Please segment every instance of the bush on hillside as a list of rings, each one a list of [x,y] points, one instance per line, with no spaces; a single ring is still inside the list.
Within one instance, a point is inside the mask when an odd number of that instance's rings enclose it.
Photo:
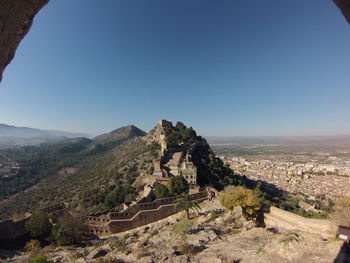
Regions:
[[[257,216],[262,204],[261,200],[256,196],[252,190],[240,186],[236,187],[232,187],[220,193],[219,198],[222,205],[227,209],[231,211],[237,206],[241,206],[244,216],[249,219],[255,219]]]
[[[174,232],[179,235],[185,235],[190,233],[194,226],[194,224],[191,220],[187,219],[183,219],[179,221],[173,226],[173,228]]]
[[[179,195],[183,193],[187,193],[189,189],[189,187],[188,183],[184,177],[182,176],[173,176],[175,177],[171,177],[167,185],[171,194]]]
[[[24,247],[26,251],[30,252],[33,251],[40,249],[40,242],[37,240],[31,240],[27,242],[26,241],[25,247]]]
[[[33,257],[29,259],[28,258],[28,263],[53,263],[53,261],[48,259],[46,256],[35,256],[37,257]]]
[[[33,257],[29,259],[28,258],[28,263],[53,263],[53,261],[48,259],[46,256],[35,256],[37,257]]]
[[[120,185],[115,188],[115,189],[108,193],[105,197],[104,203],[109,207],[112,207],[121,204],[125,202],[128,202],[133,200],[135,195],[135,189],[130,186],[120,186]]]
[[[44,212],[40,211],[35,213],[28,219],[28,220],[25,225],[26,230],[35,238],[42,239],[44,239],[50,235],[52,227],[52,224],[50,223],[48,214]]]
[[[56,244],[60,246],[68,245],[76,243],[81,240],[81,238],[85,229],[83,222],[77,218],[67,215],[60,219],[57,225],[54,226],[52,230],[52,236]]]
[[[180,143],[188,141],[188,140],[196,138],[196,133],[192,127],[187,128],[182,122],[177,122],[173,130],[170,131],[166,138],[166,142],[168,146],[175,147],[179,146]]]
[[[157,184],[156,184],[154,189],[154,193],[157,199],[162,198],[164,198],[169,197],[170,193],[168,188],[164,185],[159,183]]]

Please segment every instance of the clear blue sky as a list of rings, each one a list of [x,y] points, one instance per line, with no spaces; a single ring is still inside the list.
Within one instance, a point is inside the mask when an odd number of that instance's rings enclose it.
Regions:
[[[305,135],[350,134],[350,27],[331,0],[295,0],[291,1],[271,0],[236,1],[232,0],[70,0],[52,1],[38,14],[29,33],[19,46],[15,58],[6,70],[0,88],[0,123],[49,129],[86,132],[92,134],[99,134],[127,124],[133,124],[147,131],[160,119],[180,120],[193,127],[202,135],[232,136],[237,135]]]

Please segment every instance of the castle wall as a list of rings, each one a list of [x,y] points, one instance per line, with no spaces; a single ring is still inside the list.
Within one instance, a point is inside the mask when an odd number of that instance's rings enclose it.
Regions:
[[[125,231],[144,225],[154,222],[174,214],[177,212],[175,204],[169,204],[171,205],[166,205],[158,207],[157,209],[140,211],[134,218],[125,220],[114,220],[110,222],[108,226],[110,234],[111,233],[117,233]]]
[[[55,205],[53,205],[52,206],[42,209],[41,211],[45,212],[46,213],[52,213],[65,209],[67,207],[65,203],[63,202]]]
[[[158,199],[152,202],[135,204],[129,208],[122,212],[112,212],[106,215],[94,216],[88,216],[80,215],[81,218],[87,226],[89,233],[99,236],[106,236],[111,234],[129,230],[134,228],[154,222],[174,214],[177,212],[176,205],[177,197]],[[27,234],[25,227],[25,223],[28,218],[15,222],[8,220],[0,222],[0,241],[12,240]],[[65,203],[61,203],[41,210],[52,215],[54,220],[64,216],[69,210]],[[207,199],[207,190],[190,195],[192,199],[201,202]]]
[[[8,220],[0,222],[0,240],[14,239],[19,237],[25,235],[27,232],[25,228],[25,223],[27,219],[28,218],[26,218],[19,221],[15,222],[11,220]]]
[[[129,219],[135,216],[139,211],[157,209],[159,206],[164,205],[175,203],[177,199],[176,197],[171,197],[173,198],[166,198],[158,199],[152,202],[146,203],[136,204],[127,209],[122,212],[110,213],[109,215],[109,219],[111,220],[124,219]]]
[[[265,214],[265,222],[268,227],[273,227],[282,228],[290,230],[299,230],[311,233],[319,234],[323,237],[328,238],[326,237],[332,236],[331,226],[331,222],[328,220],[317,219],[305,218],[301,216],[295,214],[275,207],[270,207],[270,214]]]
[[[125,231],[144,225],[154,222],[174,214],[177,212],[176,205],[177,196],[176,197],[159,199],[149,203],[136,204],[122,212],[117,213],[113,212],[105,216],[93,217],[95,216],[87,216],[83,217],[88,227],[90,233],[99,236],[104,236]],[[207,199],[208,194],[206,190],[192,195],[191,196],[192,199],[201,202]]]
[[[28,233],[25,228],[25,222],[30,218],[28,217],[18,221],[14,222],[13,220],[7,220],[0,222],[0,241],[7,240],[11,240],[25,235]],[[53,219],[57,219],[58,217],[62,217],[68,210],[68,208],[65,203],[61,203],[39,210],[50,214],[53,216]]]

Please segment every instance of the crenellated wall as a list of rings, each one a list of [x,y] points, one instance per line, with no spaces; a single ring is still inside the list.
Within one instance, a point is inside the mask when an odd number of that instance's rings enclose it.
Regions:
[[[92,216],[87,216],[83,217],[88,227],[90,233],[99,236],[105,236],[125,231],[144,225],[160,220],[176,213],[177,212],[176,205],[177,197],[158,199],[152,202],[139,204],[134,205],[122,212],[115,212],[105,215],[96,217]],[[198,202],[202,202],[208,198],[208,191],[203,191],[191,195],[192,200],[197,200]]]
[[[10,219],[9,220],[1,221],[0,224],[0,241],[9,240],[11,240],[25,235],[27,232],[25,228],[25,222],[31,217],[26,217],[19,221],[14,221]],[[63,216],[65,212],[67,212],[69,208],[65,203],[60,203],[40,210],[46,213],[51,214],[54,219]]]

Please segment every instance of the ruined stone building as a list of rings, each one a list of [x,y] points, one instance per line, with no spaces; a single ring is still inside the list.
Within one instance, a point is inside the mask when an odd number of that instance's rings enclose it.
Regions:
[[[173,148],[168,146],[166,140],[166,136],[168,132],[174,128],[171,121],[165,120],[159,120],[157,125],[144,139],[149,143],[156,142],[161,146],[160,155],[160,162],[154,162],[154,170],[152,176],[156,176],[164,178],[168,178],[174,176],[182,176],[186,179],[189,184],[197,184],[197,169],[193,162],[192,163],[191,157],[187,150],[180,146],[177,148]]]

